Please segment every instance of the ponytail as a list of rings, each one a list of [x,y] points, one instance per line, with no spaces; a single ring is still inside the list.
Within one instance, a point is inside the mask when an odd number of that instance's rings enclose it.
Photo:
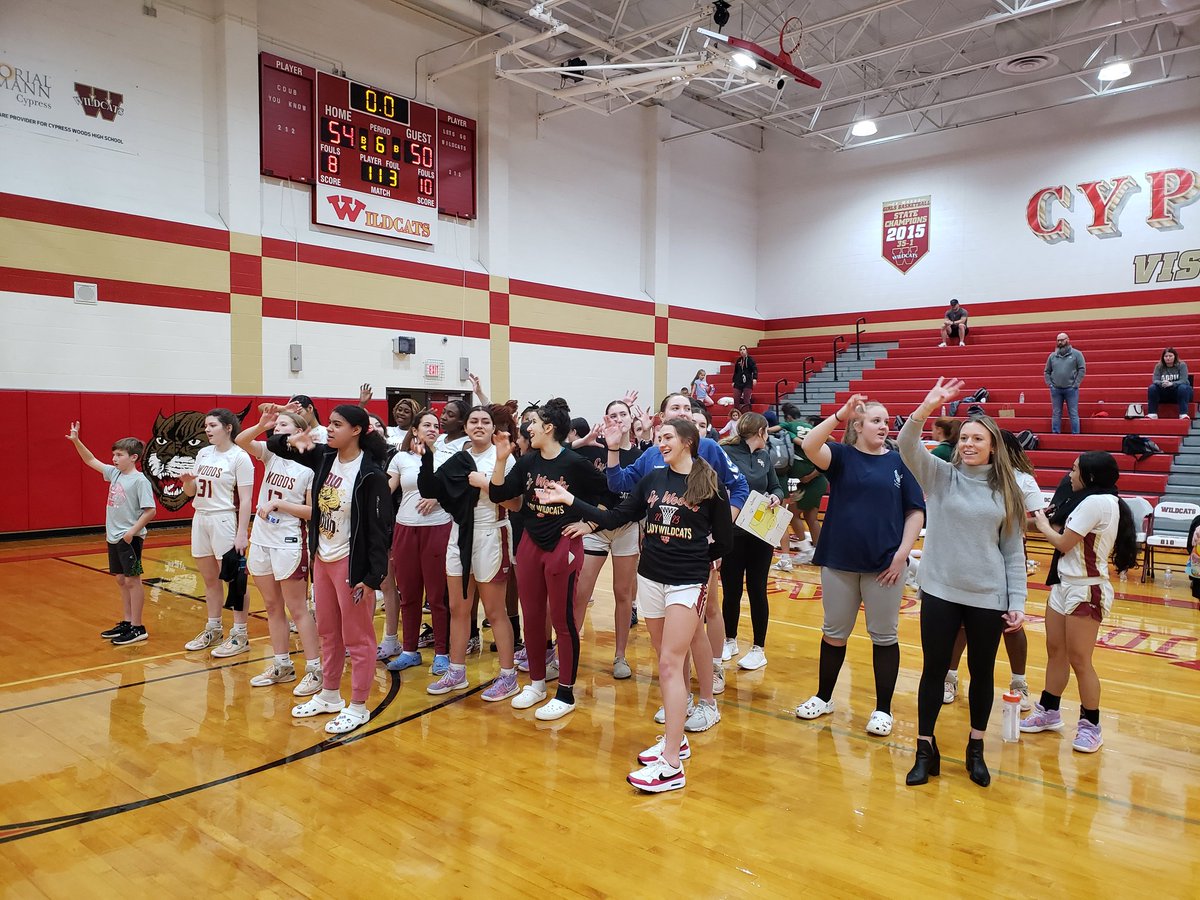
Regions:
[[[1111,559],[1116,569],[1120,572],[1124,572],[1135,567],[1138,561],[1137,529],[1133,520],[1132,511],[1124,500],[1118,498],[1119,513],[1118,528]]]
[[[694,507],[711,498],[720,496],[719,482],[715,471],[704,458],[696,457],[693,461],[692,468],[686,479],[686,488],[683,500],[683,504]]]

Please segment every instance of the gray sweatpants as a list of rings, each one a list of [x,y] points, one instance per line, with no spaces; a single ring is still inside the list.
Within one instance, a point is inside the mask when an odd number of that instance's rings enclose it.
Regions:
[[[901,577],[893,586],[883,586],[876,580],[878,573],[859,573],[821,567],[821,578],[824,614],[823,634],[832,639],[847,641],[853,630],[860,606],[865,609],[868,634],[874,644],[884,646],[896,644],[898,640],[898,620],[905,580]]]

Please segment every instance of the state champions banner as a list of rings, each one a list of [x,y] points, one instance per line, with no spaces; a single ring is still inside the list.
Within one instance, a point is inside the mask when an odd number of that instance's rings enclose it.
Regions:
[[[884,202],[882,221],[882,257],[904,275],[929,252],[930,206],[931,196],[918,197]]]

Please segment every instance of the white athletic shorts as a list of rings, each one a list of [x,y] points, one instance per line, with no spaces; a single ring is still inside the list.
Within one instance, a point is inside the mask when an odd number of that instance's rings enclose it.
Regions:
[[[637,578],[637,605],[640,615],[644,618],[665,618],[667,606],[676,605],[695,609],[699,617],[703,620],[708,593],[708,584],[668,585],[647,579],[639,574]]]
[[[308,573],[307,548],[302,545],[290,548],[266,548],[256,545],[252,541],[247,558],[247,570],[250,575],[257,577],[271,576],[276,581],[283,581],[291,579],[304,580]]]
[[[193,558],[214,557],[218,560],[233,547],[236,535],[236,514],[232,512],[209,513],[199,512],[194,515],[191,534],[191,551]]]
[[[640,552],[640,534],[639,523],[631,522],[617,529],[596,531],[582,536],[585,555],[607,556],[610,552],[615,557],[637,556]]]
[[[1047,603],[1048,608],[1064,616],[1085,616],[1101,622],[1109,615],[1114,599],[1114,591],[1110,581],[1106,580],[1094,584],[1073,582],[1064,581],[1052,586]]]
[[[506,519],[496,525],[474,529],[472,545],[471,575],[479,584],[505,580],[512,566],[513,552],[511,529]],[[459,527],[455,522],[450,529],[446,559],[446,574],[452,576],[461,577],[463,573],[461,557],[458,545]]]

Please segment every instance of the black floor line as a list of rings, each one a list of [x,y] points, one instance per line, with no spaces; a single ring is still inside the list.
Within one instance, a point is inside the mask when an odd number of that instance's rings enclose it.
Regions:
[[[0,825],[0,845],[95,821],[194,794],[207,789],[223,785],[336,749],[407,723],[466,699],[486,688],[486,683],[448,699],[371,730],[352,732],[344,736],[332,736],[296,753],[217,779],[177,791],[126,803],[52,818]],[[389,707],[399,692],[401,681],[398,673],[392,673],[392,684],[387,694],[371,714],[372,721]]]

